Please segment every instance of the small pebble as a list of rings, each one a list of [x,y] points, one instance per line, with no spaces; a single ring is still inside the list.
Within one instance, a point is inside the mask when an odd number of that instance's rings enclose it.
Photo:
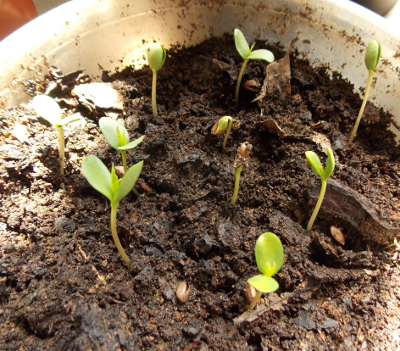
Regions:
[[[8,253],[12,253],[16,251],[16,247],[12,244],[7,244],[4,249],[4,252],[10,254]]]

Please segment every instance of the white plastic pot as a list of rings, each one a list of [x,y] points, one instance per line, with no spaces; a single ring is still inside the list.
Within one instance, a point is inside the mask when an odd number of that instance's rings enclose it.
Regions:
[[[138,1],[116,0],[74,0],[66,3],[44,14],[15,32],[0,43],[0,103],[15,104],[29,100],[20,82],[30,78],[39,79],[47,72],[46,66],[55,65],[65,73],[82,68],[93,77],[100,77],[103,69],[113,71],[117,68],[134,63],[139,66],[144,63],[144,56],[147,42],[154,40],[161,42],[168,48],[172,44],[193,45],[211,36],[220,36],[226,32],[232,33],[235,27],[241,28],[247,38],[256,38],[280,43],[287,47],[292,40],[297,37],[296,48],[315,65],[327,64],[332,69],[338,71],[355,85],[356,90],[365,85],[367,73],[363,60],[365,47],[370,40],[379,39],[382,45],[382,62],[378,67],[371,97],[375,103],[394,115],[396,123],[400,124],[400,37],[395,34],[385,19],[350,1],[314,0],[248,0],[241,2],[230,0],[191,1],[171,0],[144,0]]]

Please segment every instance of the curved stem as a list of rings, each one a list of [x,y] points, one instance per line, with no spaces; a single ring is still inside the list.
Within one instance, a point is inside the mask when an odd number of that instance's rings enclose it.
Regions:
[[[321,187],[319,197],[311,217],[308,223],[307,230],[309,232],[311,232],[312,227],[319,211],[325,195],[326,190],[327,180],[322,180],[321,178]]]
[[[235,92],[236,106],[237,110],[238,109],[239,99],[239,92],[242,79],[245,69],[249,60],[250,59],[245,59],[243,63],[237,80]]]
[[[232,125],[232,118],[230,117],[228,117],[228,125],[223,142],[222,147],[223,151],[225,152],[226,147],[226,143],[230,133]]]
[[[153,71],[152,86],[152,108],[153,114],[154,116],[158,116],[158,114],[156,102],[156,88],[157,76],[157,72],[155,71]]]
[[[352,143],[356,135],[362,116],[368,99],[369,94],[373,76],[374,72],[375,71],[371,70],[369,72],[366,89],[364,97],[358,116],[352,131],[349,139],[348,144]]]
[[[117,233],[116,220],[119,203],[115,204],[111,204],[111,230],[113,239],[116,246],[119,252],[126,264],[129,270],[131,267],[131,262],[129,258],[125,252],[121,244]]]
[[[257,293],[254,299],[252,300],[250,305],[249,308],[250,311],[253,310],[256,305],[259,301],[262,295],[262,292],[257,290]]]
[[[231,204],[235,204],[237,200],[239,189],[240,180],[241,172],[243,168],[243,166],[241,166],[237,168],[235,172],[235,179],[234,192],[231,200]]]
[[[58,127],[57,126],[58,132],[59,152],[59,157],[60,171],[60,175],[63,175],[64,173],[64,163],[65,155],[64,136],[64,130],[62,126]]]

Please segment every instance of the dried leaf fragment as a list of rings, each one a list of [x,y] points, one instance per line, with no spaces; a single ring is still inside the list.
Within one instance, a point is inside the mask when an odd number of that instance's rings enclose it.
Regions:
[[[291,77],[290,62],[290,54],[293,44],[293,40],[285,55],[282,59],[276,61],[268,65],[266,69],[266,76],[264,80],[263,85],[259,94],[252,102],[261,100],[265,97],[275,94],[283,99],[287,96],[291,94],[291,86],[290,81]]]

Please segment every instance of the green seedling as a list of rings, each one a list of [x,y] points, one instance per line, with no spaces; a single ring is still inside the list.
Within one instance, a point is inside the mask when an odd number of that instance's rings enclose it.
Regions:
[[[156,103],[156,93],[157,73],[163,65],[165,61],[166,57],[166,51],[163,46],[159,44],[154,43],[148,48],[147,57],[148,64],[153,73],[152,84],[152,105],[153,115],[157,117],[158,113]]]
[[[270,63],[274,61],[274,57],[273,53],[268,50],[264,49],[253,50],[255,44],[254,42],[250,48],[246,39],[243,34],[239,29],[234,29],[234,39],[236,48],[239,54],[244,60],[237,80],[235,94],[236,104],[236,108],[238,108],[239,95],[239,91],[244,72],[248,62],[251,59],[257,59],[264,60]]]
[[[212,126],[211,133],[215,135],[222,135],[226,131],[224,139],[222,145],[222,149],[225,153],[226,147],[226,143],[230,133],[232,126],[233,118],[229,116],[225,116],[221,118]]]
[[[396,246],[397,249],[400,249],[400,244],[397,240],[396,238],[395,238],[393,243],[385,247],[384,249],[390,248],[391,247]]]
[[[134,148],[140,144],[146,136],[143,136],[131,142],[128,132],[124,126],[124,125],[119,122],[108,117],[102,117],[99,121],[99,125],[102,132],[109,144],[121,154],[124,172],[127,172],[127,162],[126,151]],[[133,187],[132,191],[136,194],[134,195],[141,196]]]
[[[83,119],[75,115],[68,116],[64,118],[64,114],[63,112],[55,100],[50,97],[46,95],[37,95],[32,100],[33,107],[39,115],[50,123],[57,128],[58,132],[59,153],[60,173],[62,176],[64,173],[65,145],[64,138],[64,126],[72,122]]]
[[[279,238],[273,233],[268,232],[264,233],[257,239],[255,247],[255,256],[258,269],[263,274],[252,276],[247,282],[254,287],[257,291],[256,295],[249,306],[249,310],[253,310],[253,309],[261,297],[262,293],[270,293],[275,291],[279,288],[279,284],[272,276],[278,272],[282,266],[284,261],[284,254],[283,247]]]
[[[379,62],[381,57],[381,46],[380,42],[376,40],[372,40],[368,45],[366,51],[364,61],[367,68],[369,72],[366,88],[363,101],[357,118],[349,139],[348,144],[352,143],[356,135],[363,113],[367,102],[374,73]]]
[[[118,207],[120,202],[132,189],[141,172],[143,164],[143,160],[129,168],[122,178],[119,179],[115,171],[114,165],[112,166],[111,173],[100,159],[94,155],[89,155],[83,160],[82,169],[84,175],[93,188],[94,188],[108,198],[111,203],[111,231],[114,242],[119,252],[129,269],[131,268],[131,262],[124,250],[120,242],[117,232],[116,220]]]
[[[248,166],[248,164],[250,153],[252,149],[252,145],[248,142],[244,142],[238,147],[237,154],[234,162],[235,174],[235,182],[233,195],[230,203],[234,205],[236,203],[238,196],[240,181],[241,173],[244,166]]]
[[[331,148],[327,146],[326,152],[327,150],[327,158],[326,167],[324,168],[321,163],[319,158],[314,152],[310,151],[305,152],[306,158],[311,168],[321,179],[321,187],[318,199],[315,207],[311,217],[308,223],[307,230],[309,232],[311,232],[312,227],[319,211],[326,192],[327,181],[332,174],[335,166],[335,160]]]

